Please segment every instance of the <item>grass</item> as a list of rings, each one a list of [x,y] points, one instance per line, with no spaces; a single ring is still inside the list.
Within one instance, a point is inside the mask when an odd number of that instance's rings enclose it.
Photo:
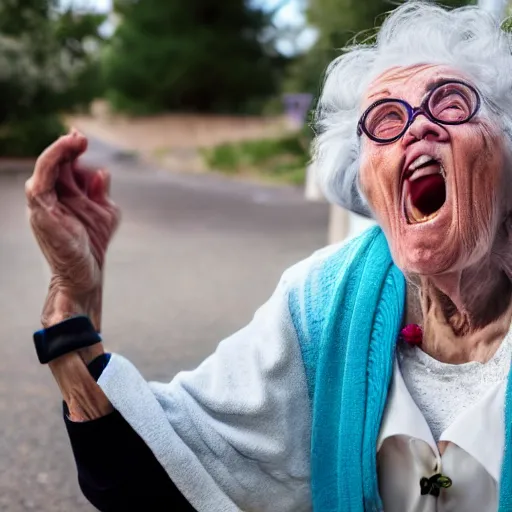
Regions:
[[[300,185],[304,183],[307,164],[309,159],[308,150],[308,142],[300,132],[278,139],[263,139],[223,144],[210,149],[203,149],[201,152],[208,168],[232,175],[259,177],[271,181],[296,185]]]

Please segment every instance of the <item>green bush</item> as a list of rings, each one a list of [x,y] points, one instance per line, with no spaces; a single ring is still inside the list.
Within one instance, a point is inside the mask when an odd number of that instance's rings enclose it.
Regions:
[[[65,128],[58,116],[49,114],[44,116],[36,117],[31,117],[25,120],[10,123],[0,127],[0,155],[6,155],[10,157],[20,157],[35,156],[39,154],[57,138],[65,132]]]
[[[203,156],[208,167],[232,175],[237,174],[256,175],[265,179],[299,185],[304,183],[305,173],[309,158],[309,141],[304,137],[303,133],[299,133],[278,139],[265,139],[223,144],[211,149],[203,150]]]
[[[240,161],[242,157],[239,146],[238,148],[235,144],[222,144],[211,150],[205,150],[203,153],[208,166],[213,169],[217,169],[226,173],[236,173],[238,170],[240,165]]]

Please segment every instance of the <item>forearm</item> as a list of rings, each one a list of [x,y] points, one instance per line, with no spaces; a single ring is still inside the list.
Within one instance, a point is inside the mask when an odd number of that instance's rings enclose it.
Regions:
[[[58,385],[69,412],[69,420],[79,422],[88,421],[100,418],[112,412],[113,408],[106,396],[89,372],[86,365],[97,356],[104,352],[101,343],[87,349],[77,352],[70,353],[56,359],[48,364]],[[85,359],[79,352],[87,352]]]
[[[92,346],[64,355],[50,362],[49,366],[56,381],[69,411],[69,416],[72,421],[88,421],[97,419],[110,413],[113,409],[106,396],[88,371],[87,366],[97,357],[104,353],[102,342]],[[90,318],[96,330],[100,332],[101,318],[101,289],[83,296],[71,298],[71,294],[64,291],[57,286],[56,280],[53,278],[44,308],[41,321],[44,328],[55,325],[73,316],[85,314]]]

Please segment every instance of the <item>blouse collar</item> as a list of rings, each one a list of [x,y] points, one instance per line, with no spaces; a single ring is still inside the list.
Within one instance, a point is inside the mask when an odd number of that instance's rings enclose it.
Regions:
[[[504,447],[505,432],[504,425],[504,410],[505,396],[507,381],[492,385],[489,389],[478,401],[463,412],[456,419],[440,436],[440,441],[447,441],[457,445],[468,453],[483,466],[494,479],[499,483]],[[377,447],[378,451],[386,439],[390,437],[400,435],[422,440],[429,445],[437,458],[441,458],[435,441],[426,420],[407,389],[398,364],[395,359],[392,381],[388,397],[388,401],[381,426]]]

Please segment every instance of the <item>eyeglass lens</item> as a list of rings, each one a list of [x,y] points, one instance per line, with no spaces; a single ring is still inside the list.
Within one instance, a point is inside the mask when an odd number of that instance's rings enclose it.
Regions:
[[[446,124],[459,124],[465,122],[474,114],[478,104],[478,99],[475,92],[466,85],[458,83],[448,83],[440,86],[431,93],[426,108],[434,120]],[[376,105],[368,114],[364,122],[366,130],[374,137],[381,140],[389,140],[399,136],[406,126],[409,120],[409,113],[405,104],[398,101],[387,101]]]

